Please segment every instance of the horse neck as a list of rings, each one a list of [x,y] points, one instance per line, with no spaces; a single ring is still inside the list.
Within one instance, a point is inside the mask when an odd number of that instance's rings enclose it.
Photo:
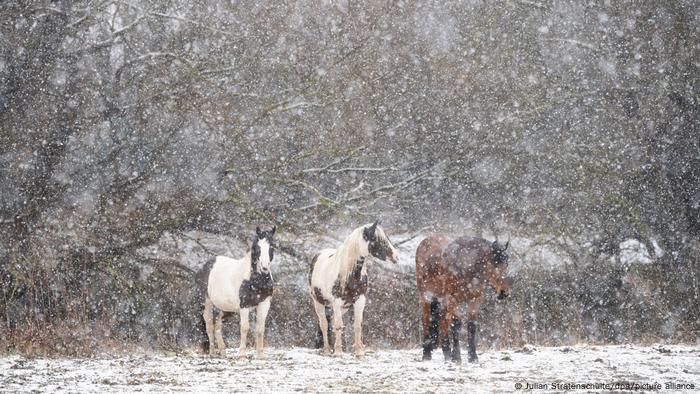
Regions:
[[[355,230],[344,242],[337,250],[336,255],[339,260],[340,269],[339,274],[341,280],[345,280],[352,272],[355,265],[357,264],[358,260],[364,260],[365,256],[360,253],[360,243],[361,235],[360,230]]]
[[[246,255],[242,258],[243,265],[247,267],[249,267],[251,273],[255,272],[256,270],[255,264],[252,261],[252,256],[250,251],[248,251]]]

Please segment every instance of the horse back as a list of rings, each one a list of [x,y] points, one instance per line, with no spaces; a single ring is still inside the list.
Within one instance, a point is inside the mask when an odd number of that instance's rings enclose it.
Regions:
[[[416,274],[418,290],[422,293],[428,292],[432,295],[440,297],[450,294],[458,298],[465,296],[465,291],[475,279],[481,282],[484,278],[485,265],[490,257],[490,243],[484,239],[467,236],[453,238],[443,235],[437,234],[429,236],[419,244],[416,254]]]
[[[330,282],[332,284],[335,280],[338,274],[338,265],[333,257],[335,257],[336,249],[327,248],[329,249],[324,249],[319,252],[312,261],[311,268],[310,266],[309,281],[310,285],[315,286],[322,286]]]
[[[469,236],[462,236],[455,239],[454,243],[460,247],[469,250],[474,250],[480,253],[489,253],[491,245],[486,239]]]
[[[449,266],[451,271],[462,276],[483,274],[486,263],[491,259],[491,244],[485,239],[468,236],[463,236],[457,238],[445,248],[443,256],[445,263]]]

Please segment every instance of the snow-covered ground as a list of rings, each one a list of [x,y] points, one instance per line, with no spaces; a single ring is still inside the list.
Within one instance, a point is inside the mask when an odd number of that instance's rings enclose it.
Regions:
[[[482,352],[478,363],[457,365],[444,363],[440,352],[429,362],[420,362],[420,350],[383,350],[369,353],[360,361],[346,353],[342,358],[325,357],[308,348],[269,349],[267,360],[237,360],[235,350],[230,350],[227,358],[211,359],[199,356],[138,355],[114,358],[80,359],[28,359],[17,356],[0,358],[0,391],[17,392],[37,391],[58,392],[221,392],[293,392],[297,391],[346,392],[419,392],[512,391],[520,385],[547,384],[547,390],[566,391],[566,386],[554,387],[553,383],[566,384],[579,383],[583,384],[632,383],[643,385],[660,384],[663,391],[667,383],[700,385],[700,346],[659,345],[650,347],[632,346],[596,346],[581,345],[570,347],[539,347],[527,346],[521,349]],[[611,391],[590,389],[585,391]]]

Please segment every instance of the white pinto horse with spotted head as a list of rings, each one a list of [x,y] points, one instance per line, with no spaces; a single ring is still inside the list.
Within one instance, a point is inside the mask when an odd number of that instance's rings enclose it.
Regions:
[[[202,272],[206,275],[206,292],[203,315],[208,341],[204,341],[204,348],[211,356],[225,356],[225,344],[223,338],[222,328],[224,313],[239,312],[240,316],[240,341],[239,358],[246,358],[246,342],[249,329],[249,312],[251,308],[256,308],[256,328],[255,345],[258,358],[265,358],[263,344],[266,319],[270,306],[273,289],[271,270],[271,265],[274,255],[272,240],[275,230],[275,226],[269,231],[262,231],[258,227],[249,252],[242,259],[235,259],[223,256],[218,256],[206,266]]]
[[[312,259],[309,277],[309,287],[318,319],[323,338],[323,355],[330,355],[330,349],[328,335],[328,322],[325,309],[328,306],[332,307],[332,314],[334,334],[334,355],[339,357],[342,353],[343,314],[352,306],[354,310],[354,352],[357,357],[362,357],[364,353],[364,347],[362,343],[362,322],[368,284],[366,259],[371,256],[383,261],[391,260],[394,264],[398,262],[398,252],[393,246],[381,227],[376,222],[356,228],[348,237],[338,249],[323,249]]]

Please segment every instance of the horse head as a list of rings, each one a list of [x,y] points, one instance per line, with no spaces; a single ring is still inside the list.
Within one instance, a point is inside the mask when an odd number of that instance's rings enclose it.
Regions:
[[[509,241],[504,245],[495,240],[491,245],[491,268],[489,271],[489,275],[490,281],[496,290],[499,300],[505,299],[508,295],[513,282],[512,278],[508,276],[508,255],[507,251],[510,241]]]
[[[380,260],[385,261],[389,260],[394,263],[398,263],[398,251],[391,243],[388,237],[385,233],[382,228],[378,226],[378,221],[375,221],[373,224],[365,226],[363,230],[363,239],[366,243],[367,253]]]
[[[251,247],[251,262],[257,271],[264,273],[269,273],[271,269],[271,265],[274,255],[274,249],[272,241],[276,228],[274,225],[270,231],[263,231],[258,227],[256,227],[256,234]]]

